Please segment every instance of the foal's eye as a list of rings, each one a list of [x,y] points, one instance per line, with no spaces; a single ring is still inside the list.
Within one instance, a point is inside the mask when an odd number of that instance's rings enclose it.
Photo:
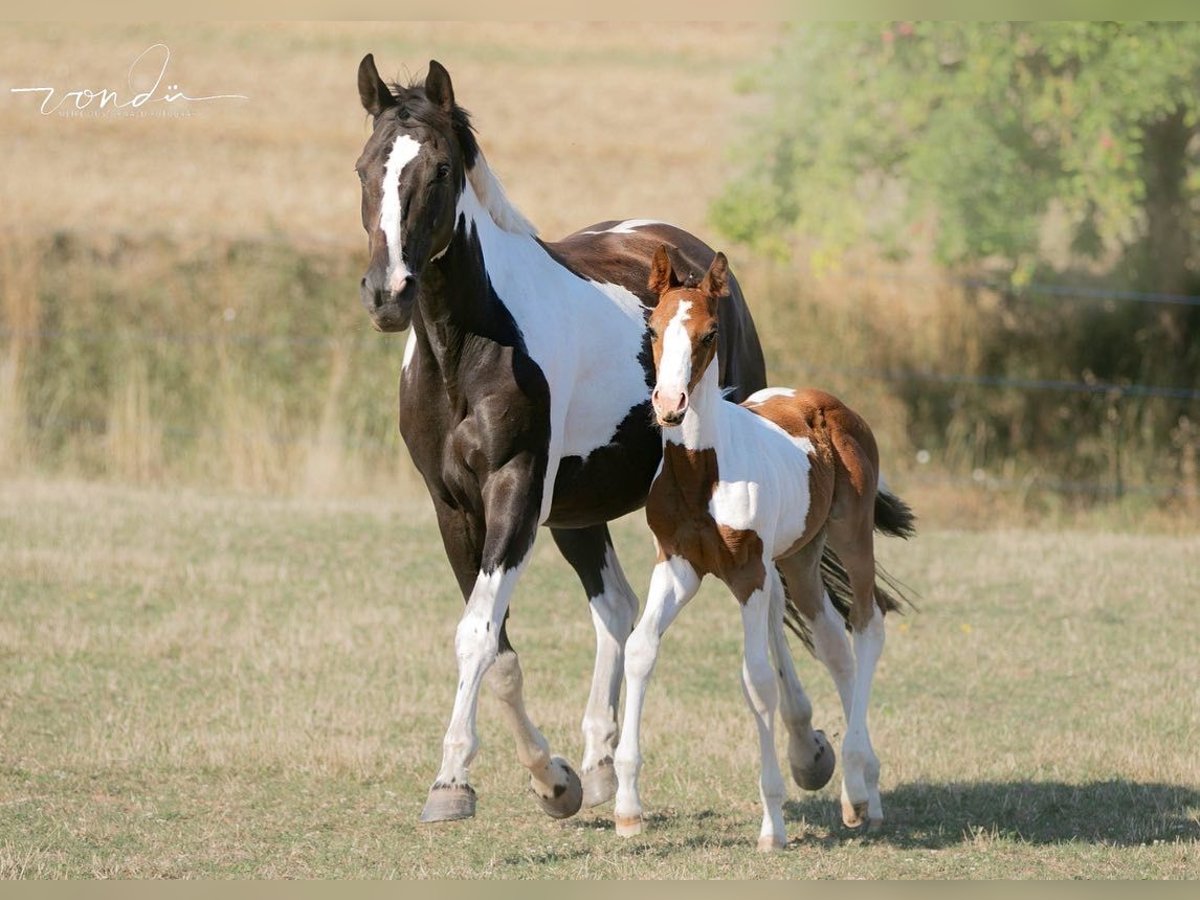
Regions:
[[[707,347],[712,345],[718,336],[718,332],[715,329],[705,334],[702,339],[702,344]]]
[[[447,179],[451,170],[450,165],[446,163],[442,163],[437,166],[436,173],[437,180],[441,181]]]
[[[650,342],[655,343],[659,340],[659,334],[653,329],[649,329]]]

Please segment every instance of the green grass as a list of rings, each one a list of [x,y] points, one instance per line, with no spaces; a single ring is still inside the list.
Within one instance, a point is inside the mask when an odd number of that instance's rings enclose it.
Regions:
[[[615,837],[608,807],[556,823],[536,809],[491,696],[481,701],[482,749],[471,774],[481,796],[475,820],[430,828],[415,821],[437,764],[454,685],[452,637],[459,607],[425,496],[401,491],[371,500],[274,499],[197,492],[141,490],[66,481],[0,482],[0,877],[1016,877],[1196,877],[1200,872],[1200,630],[1194,604],[1200,592],[1200,538],[1086,531],[924,531],[913,543],[886,542],[880,553],[892,571],[919,591],[919,611],[891,621],[871,710],[888,822],[881,834],[857,838],[839,826],[835,783],[813,796],[792,789],[786,812],[792,843],[774,857],[753,852],[759,819],[756,740],[739,686],[740,627],[734,603],[715,585],[707,585],[668,635],[645,710],[643,790],[650,829],[631,841]],[[519,589],[511,630],[524,662],[529,706],[556,750],[579,762],[579,722],[590,676],[592,633],[580,587],[545,539]],[[652,557],[640,515],[616,526],[623,559],[636,588],[644,590]],[[803,654],[797,661],[816,705],[818,724],[840,739],[843,728],[830,679]]]

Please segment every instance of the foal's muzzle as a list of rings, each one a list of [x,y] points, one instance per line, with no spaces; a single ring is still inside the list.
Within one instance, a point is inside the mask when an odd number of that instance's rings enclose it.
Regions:
[[[689,399],[686,391],[679,391],[665,390],[656,386],[652,394],[651,401],[657,422],[660,426],[673,427],[682,423],[689,404]]]
[[[393,332],[405,330],[411,323],[413,307],[418,289],[416,276],[407,277],[399,286],[401,290],[392,290],[385,286],[383,274],[376,274],[372,269],[360,282],[360,298],[375,328],[382,332]]]

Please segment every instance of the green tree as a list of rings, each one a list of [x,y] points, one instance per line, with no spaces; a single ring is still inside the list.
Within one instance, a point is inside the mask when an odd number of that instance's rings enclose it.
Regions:
[[[1200,250],[1195,237],[1200,199],[1200,23],[1002,22],[800,24],[786,34],[770,60],[748,76],[747,88],[764,94],[770,107],[740,150],[743,163],[712,210],[724,234],[762,250],[791,251],[803,240],[820,257],[834,258],[850,247],[873,246],[885,256],[901,257],[921,245],[952,271],[1003,276],[1008,294],[1003,305],[970,304],[977,373],[1200,388],[1200,306],[1135,303],[1104,305],[1046,296],[1016,299],[1033,279],[1093,283],[1165,293],[1200,293]],[[988,437],[976,465],[1023,457],[1073,478],[1121,478],[1131,451],[1148,464],[1195,430],[1196,405],[1193,400],[1121,398],[979,390],[922,383],[895,386],[908,407],[912,439],[927,447],[951,431],[971,429]],[[943,358],[910,357],[878,347],[894,366],[962,372],[964,358],[947,342]],[[1089,456],[1082,448],[1086,437],[1101,448]]]
[[[1118,261],[1122,281],[1151,290],[1182,293],[1191,285],[1195,250],[1192,228],[1200,179],[1195,146],[1200,110],[1200,23],[1000,22],[873,23],[797,25],[768,65],[752,76],[752,86],[768,93],[773,106],[745,149],[747,165],[714,207],[717,223],[730,237],[766,248],[783,248],[794,234],[817,239],[827,253],[870,239],[892,253],[908,247],[908,227],[920,219],[934,224],[934,249],[941,262],[961,267],[987,262],[1002,265],[1017,286],[1048,262],[1041,240],[1050,213],[1068,232],[1075,257]]]

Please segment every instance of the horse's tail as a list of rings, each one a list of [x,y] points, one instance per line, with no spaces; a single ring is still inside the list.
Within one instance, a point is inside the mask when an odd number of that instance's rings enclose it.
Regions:
[[[877,491],[874,510],[875,530],[882,534],[907,539],[915,535],[915,514],[903,500],[885,489]],[[833,605],[849,629],[849,617],[853,599],[848,574],[836,553],[826,545],[823,551],[820,563],[820,575]],[[876,572],[875,595],[877,604],[884,613],[893,612],[903,613],[904,606],[916,607],[909,596],[910,590],[887,572],[877,561],[875,567]],[[787,600],[785,608],[785,623],[811,652],[813,648],[810,630],[792,601],[784,581],[784,589]]]

